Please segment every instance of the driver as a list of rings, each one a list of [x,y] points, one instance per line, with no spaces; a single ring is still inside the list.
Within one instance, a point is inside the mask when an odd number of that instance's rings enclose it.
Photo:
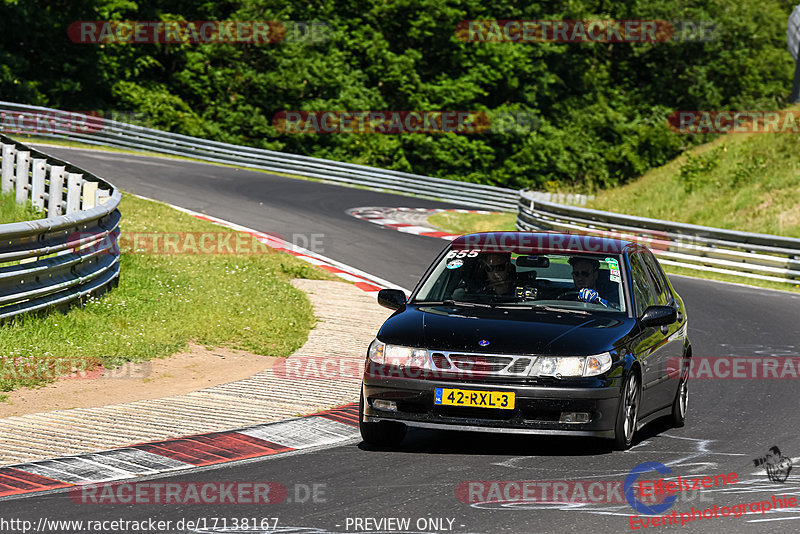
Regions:
[[[568,261],[572,268],[572,274],[575,287],[579,290],[578,301],[600,304],[606,307],[610,307],[609,302],[600,296],[597,288],[599,272],[599,261],[593,258],[579,257],[572,257]]]

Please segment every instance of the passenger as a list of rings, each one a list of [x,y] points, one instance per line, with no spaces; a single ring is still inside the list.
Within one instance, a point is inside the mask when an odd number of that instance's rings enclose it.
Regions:
[[[601,304],[606,307],[618,307],[618,305],[610,304],[608,299],[600,296],[599,291],[602,291],[607,297],[611,297],[611,293],[617,289],[613,288],[600,287],[598,282],[599,272],[599,261],[593,258],[581,257],[571,257],[568,261],[572,268],[573,281],[575,286],[579,291],[578,300],[584,302]]]
[[[511,261],[511,255],[508,253],[490,253],[481,258],[482,269],[485,276],[485,280],[482,291],[491,295],[506,296],[514,295],[516,280],[516,271],[515,267]]]

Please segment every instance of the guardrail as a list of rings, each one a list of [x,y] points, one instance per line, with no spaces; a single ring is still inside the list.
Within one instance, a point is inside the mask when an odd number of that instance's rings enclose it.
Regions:
[[[532,193],[522,191],[519,197],[517,228],[524,231],[543,230],[584,233],[639,241],[644,243],[658,256],[661,263],[696,270],[728,274],[741,277],[787,283],[800,284],[800,239],[763,234],[747,233],[620,214],[570,206],[565,206],[537,200]]]
[[[118,228],[121,217],[118,207],[122,194],[111,184],[94,175],[65,162],[39,152],[0,134],[0,181],[3,193],[14,192],[18,204],[30,200],[33,206],[45,214],[45,218],[30,221],[0,224],[0,320],[23,313],[69,305],[89,295],[102,293],[116,285],[119,274]]]
[[[0,122],[7,134],[13,131],[7,125],[18,126],[16,131],[44,137],[66,138],[90,144],[103,145],[183,156],[208,161],[290,174],[335,183],[364,186],[374,189],[425,196],[472,206],[509,211],[516,210],[518,191],[513,189],[449,180],[322,159],[219,142],[147,128],[92,116],[47,108],[0,101]]]
[[[518,191],[513,189],[431,177],[299,155],[218,142],[129,124],[82,113],[69,112],[48,108],[0,101],[0,128],[9,133],[29,134],[43,137],[64,138],[91,144],[139,150],[143,149],[165,154],[184,156],[207,161],[283,173],[335,183],[362,186],[375,190],[405,193],[450,201],[465,205],[508,211],[516,210]],[[570,204],[586,204],[586,195],[539,193],[549,200]]]

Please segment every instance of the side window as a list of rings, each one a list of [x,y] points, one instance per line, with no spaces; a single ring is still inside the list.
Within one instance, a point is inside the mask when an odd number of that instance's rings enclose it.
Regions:
[[[629,255],[632,277],[632,284],[635,301],[637,316],[641,316],[645,309],[649,306],[656,304],[656,297],[652,287],[653,283],[650,279],[647,273],[647,269],[639,253],[631,253]]]
[[[641,254],[651,279],[655,282],[654,288],[658,297],[658,304],[663,305],[669,305],[671,300],[669,285],[660,267],[651,253],[648,251]]]

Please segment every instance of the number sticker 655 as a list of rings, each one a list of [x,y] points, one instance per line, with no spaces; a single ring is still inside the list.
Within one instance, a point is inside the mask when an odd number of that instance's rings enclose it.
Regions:
[[[449,259],[454,258],[462,258],[466,257],[473,258],[478,256],[479,252],[477,250],[463,251],[465,250],[459,251],[453,250],[448,253],[446,257]]]

